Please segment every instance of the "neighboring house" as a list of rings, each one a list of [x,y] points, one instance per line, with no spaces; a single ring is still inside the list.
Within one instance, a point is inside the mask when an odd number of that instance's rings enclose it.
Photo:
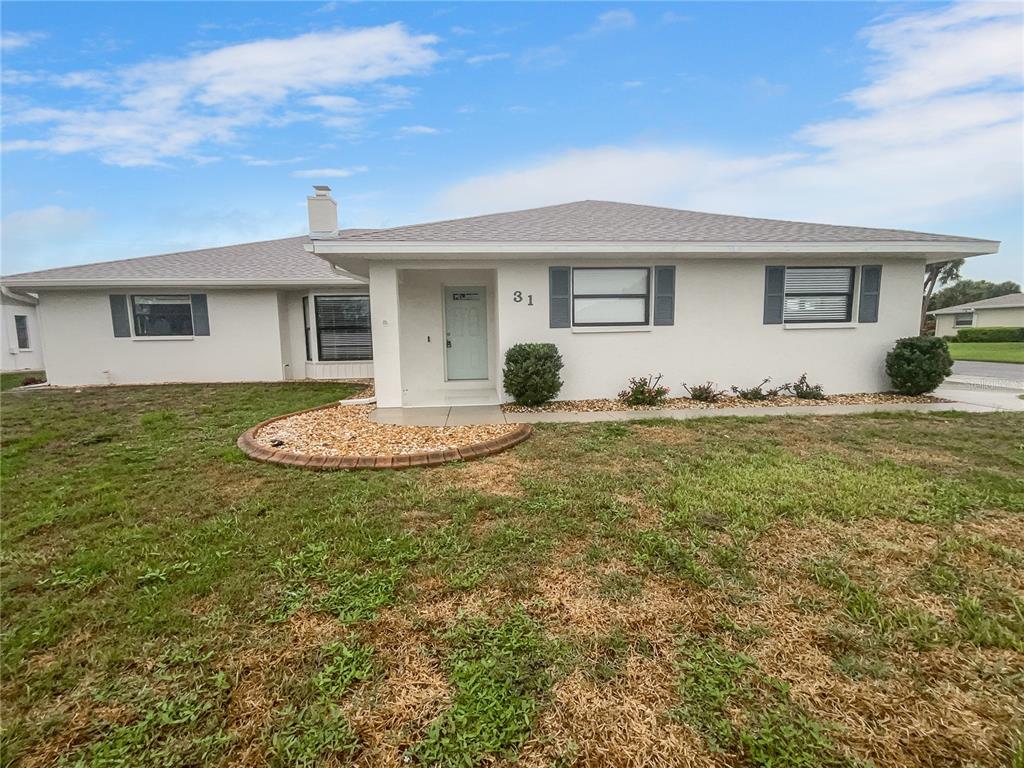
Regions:
[[[173,382],[258,381],[373,377],[366,284],[337,273],[328,263],[304,250],[309,238],[301,237],[39,271],[3,277],[4,289],[38,293],[42,335],[47,351],[47,378],[54,385],[118,384]]]
[[[309,198],[310,236],[33,272],[2,278],[5,288],[38,293],[49,380],[58,385],[374,377],[380,407],[496,403],[502,401],[501,368],[505,351],[518,342],[553,342],[564,357],[562,398],[614,397],[631,376],[660,373],[676,392],[683,382],[752,385],[769,376],[779,384],[803,374],[835,393],[885,390],[884,357],[898,337],[916,335],[925,263],[996,252],[998,242],[942,235],[735,217],[619,203],[591,201],[388,229],[338,230],[336,204],[325,186]]]
[[[962,327],[990,327],[994,326],[1013,327],[1024,327],[1024,293],[1015,293],[939,309],[928,313],[935,317],[936,324],[935,331],[936,337],[953,336]]]
[[[381,230],[337,231],[335,204],[326,187],[309,199],[311,249],[351,274],[369,280],[377,403],[382,407],[495,402],[502,400],[501,369],[504,352],[519,341],[556,343],[564,360],[562,399],[614,397],[631,376],[661,373],[672,390],[703,381],[750,386],[770,376],[775,382],[792,381],[804,372],[830,392],[868,392],[889,389],[883,360],[897,338],[917,335],[925,263],[997,252],[998,242],[935,234],[758,219],[608,202],[590,201]]]
[[[0,292],[0,308],[2,308],[2,326],[0,326],[0,352],[3,356],[0,371],[32,371],[44,369],[42,342],[38,318],[37,297],[3,288]]]

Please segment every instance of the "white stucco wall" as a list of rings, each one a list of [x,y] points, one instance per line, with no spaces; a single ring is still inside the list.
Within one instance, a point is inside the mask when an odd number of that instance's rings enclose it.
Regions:
[[[0,334],[0,370],[7,371],[44,370],[43,342],[39,324],[39,315],[37,305],[13,301],[7,297],[0,295],[0,308],[2,306]],[[26,350],[19,349],[15,324],[15,315],[26,315],[30,348]]]
[[[177,339],[114,338],[108,294],[113,291],[45,291],[40,294],[43,341],[49,352],[47,378],[54,385],[128,384],[137,383],[260,381],[280,380],[283,375],[277,293],[271,290],[219,290],[159,288],[164,293],[207,293],[211,335]],[[152,288],[132,290],[119,288],[117,293],[155,293]]]
[[[498,367],[496,351],[498,343],[494,269],[439,269],[435,270],[401,270],[398,274],[398,290],[401,319],[399,343],[403,384],[403,403],[409,406],[436,401],[438,390],[473,389],[497,386]],[[488,338],[488,377],[486,381],[446,382],[445,351],[444,291],[446,287],[466,287],[483,286],[486,291]]]
[[[898,338],[917,335],[924,259],[896,259],[873,256],[843,256],[810,261],[793,259],[705,259],[600,260],[511,258],[495,262],[461,263],[462,269],[493,273],[492,306],[497,309],[491,327],[496,335],[494,385],[503,396],[500,370],[506,349],[519,342],[552,342],[558,346],[564,359],[562,399],[614,397],[632,376],[663,373],[663,383],[679,394],[683,385],[712,380],[722,387],[755,385],[767,376],[779,384],[795,380],[803,373],[831,393],[883,391],[891,386],[884,372],[884,357]],[[443,375],[443,345],[426,344],[424,336],[443,333],[439,270],[454,263],[426,260],[415,262],[371,263],[371,290],[374,324],[378,403],[382,406],[423,404]],[[548,266],[632,266],[676,265],[675,325],[616,328],[549,328]],[[883,265],[878,323],[857,323],[860,272],[856,277],[852,323],[813,325],[764,325],[763,320],[765,265],[844,266]],[[524,297],[519,303],[513,299],[517,291]]]
[[[955,336],[958,329],[954,325],[954,321],[955,315],[948,314],[946,315],[935,315],[935,335],[938,337]]]
[[[896,339],[918,333],[920,289],[925,261],[854,257],[814,260],[814,266],[883,264],[878,323],[857,324],[857,273],[852,324],[812,325],[763,325],[765,264],[811,264],[784,259],[651,260],[647,265],[676,264],[676,322],[670,326],[599,330],[574,328],[550,329],[548,314],[548,266],[557,262],[502,262],[497,273],[500,326],[499,355],[518,342],[545,341],[558,345],[564,360],[562,399],[615,396],[632,376],[662,373],[665,385],[682,394],[682,383],[694,384],[710,380],[725,388],[731,385],[751,386],[770,376],[777,384],[792,381],[803,373],[832,393],[882,391],[891,386],[884,372],[884,358]],[[611,265],[609,261],[594,262],[558,260],[558,266]],[[534,305],[512,300],[515,290],[534,297]]]

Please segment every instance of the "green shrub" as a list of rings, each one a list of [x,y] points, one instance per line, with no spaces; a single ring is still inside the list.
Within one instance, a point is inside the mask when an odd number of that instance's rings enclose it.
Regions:
[[[559,375],[564,363],[556,346],[549,343],[521,343],[513,346],[506,352],[503,373],[504,389],[519,405],[530,406],[540,405],[553,399],[559,392],[563,383]]]
[[[763,401],[777,397],[785,388],[785,384],[781,387],[765,389],[765,385],[772,379],[766,378],[759,384],[753,387],[747,388],[739,388],[735,386],[731,386],[731,391],[743,400],[752,401]]]
[[[1024,341],[1024,328],[992,326],[994,327],[976,327],[959,329],[955,341],[960,342],[1019,342]]]
[[[886,358],[886,371],[892,381],[894,389],[901,394],[918,395],[933,391],[952,371],[952,360],[945,342],[941,339],[933,337],[906,337],[898,340]]]
[[[630,378],[627,388],[618,394],[619,399],[626,404],[632,406],[654,406],[662,404],[670,391],[668,387],[660,385],[662,374],[656,376],[638,377]]]
[[[695,385],[691,388],[684,383],[683,386],[686,390],[690,398],[697,401],[711,403],[719,401],[725,395],[725,391],[718,389],[717,385],[710,381],[701,384]]]
[[[807,374],[803,373],[797,381],[787,385],[784,387],[799,399],[818,400],[822,400],[827,399],[821,384],[810,384],[807,378]]]

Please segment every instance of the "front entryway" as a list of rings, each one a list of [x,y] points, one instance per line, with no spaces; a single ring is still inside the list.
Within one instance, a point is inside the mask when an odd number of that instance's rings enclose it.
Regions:
[[[488,378],[487,292],[485,286],[445,286],[445,355],[447,380],[482,380]]]

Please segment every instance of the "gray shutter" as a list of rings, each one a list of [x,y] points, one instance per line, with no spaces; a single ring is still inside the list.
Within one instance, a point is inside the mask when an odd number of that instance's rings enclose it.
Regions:
[[[882,268],[880,264],[861,267],[861,275],[858,320],[861,323],[877,323],[879,307],[881,274]]]
[[[654,309],[653,324],[657,326],[674,325],[675,287],[675,266],[655,266],[654,295]]]
[[[783,320],[785,285],[785,274],[786,268],[782,266],[765,266],[765,278],[763,324],[781,324]]]
[[[193,318],[193,336],[209,336],[210,332],[207,301],[207,296],[204,294],[190,294]]]
[[[130,319],[127,302],[127,296],[123,294],[109,295],[109,299],[113,328],[114,337],[131,337]]]
[[[549,328],[568,328],[571,324],[570,267],[549,267]]]

